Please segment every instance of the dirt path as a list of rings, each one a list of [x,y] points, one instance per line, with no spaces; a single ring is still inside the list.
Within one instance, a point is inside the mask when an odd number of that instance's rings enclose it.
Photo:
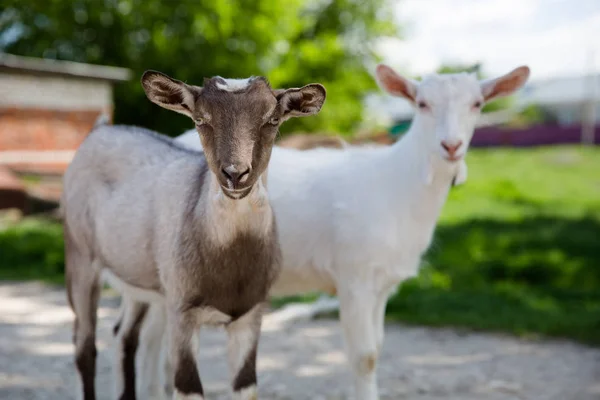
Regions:
[[[388,329],[379,372],[382,399],[440,400],[600,400],[600,351],[561,341],[527,341],[499,335],[461,334],[454,331],[389,325]],[[32,283],[20,284],[0,284],[0,399],[23,400],[61,400],[75,398],[76,374],[72,361],[71,329],[72,313],[66,304],[64,291]],[[277,327],[267,319],[259,350],[260,389],[261,399],[347,399],[349,377],[346,371],[339,326],[336,321],[326,320],[299,322],[287,327]],[[224,349],[224,333],[219,330],[206,330],[201,337],[201,372],[208,399],[227,399],[227,378]],[[104,299],[99,310],[98,359],[98,378],[99,400],[110,399],[110,330],[116,314],[117,299]]]

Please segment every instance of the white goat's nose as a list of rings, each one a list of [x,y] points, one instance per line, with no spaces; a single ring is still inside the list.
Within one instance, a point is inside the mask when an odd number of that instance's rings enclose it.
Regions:
[[[441,145],[446,151],[450,156],[454,156],[455,154],[462,145],[463,144],[462,140],[454,141],[447,140],[443,140],[442,142],[441,140]]]

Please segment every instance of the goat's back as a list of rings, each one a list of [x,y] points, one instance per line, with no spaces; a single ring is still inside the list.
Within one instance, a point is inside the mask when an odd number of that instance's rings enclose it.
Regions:
[[[147,129],[131,126],[116,126],[102,125],[92,131],[79,148],[65,175],[66,182],[72,172],[84,170],[95,173],[107,183],[116,184],[121,181],[129,179],[143,169],[164,168],[164,165],[181,158],[193,156],[203,160],[203,153],[190,150],[179,145],[170,138]]]
[[[186,202],[197,202],[198,195],[194,196],[192,192],[199,193],[207,167],[203,153],[180,148],[168,138],[142,128],[118,126],[102,126],[92,131],[80,147],[65,174],[62,204],[66,226],[74,240],[73,245],[109,267],[125,281],[136,281],[141,288],[156,290],[160,287],[158,274],[149,275],[147,266],[158,263],[156,254],[164,254],[159,247],[165,246],[165,241],[178,233],[190,206]]]

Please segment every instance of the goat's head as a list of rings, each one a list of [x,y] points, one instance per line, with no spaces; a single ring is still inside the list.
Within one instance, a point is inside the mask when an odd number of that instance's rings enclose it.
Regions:
[[[452,163],[461,160],[465,155],[472,137],[477,119],[484,104],[493,99],[511,94],[524,85],[530,73],[528,66],[522,66],[499,78],[482,81],[478,81],[474,74],[466,73],[426,76],[420,83],[401,76],[388,66],[380,64],[376,70],[376,76],[381,87],[392,95],[406,98],[416,109],[416,116],[424,138],[431,146],[431,150]]]
[[[273,90],[266,79],[262,77],[230,80],[219,77],[205,79],[203,87],[192,86],[155,71],[146,71],[142,77],[142,85],[148,98],[157,105],[189,116],[194,120],[209,167],[216,176],[225,195],[233,199],[241,199],[249,194],[253,186],[267,167],[270,158],[272,147],[281,123],[292,117],[313,115],[319,112],[326,98],[326,91],[321,84],[310,84],[301,88],[281,89]]]

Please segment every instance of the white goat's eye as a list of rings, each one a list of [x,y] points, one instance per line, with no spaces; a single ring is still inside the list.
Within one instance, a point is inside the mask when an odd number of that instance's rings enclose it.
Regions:
[[[274,117],[269,120],[269,124],[274,125],[278,125],[280,121],[279,118],[275,117]]]
[[[428,104],[427,103],[423,101],[419,101],[418,104],[419,109],[422,109],[423,110],[428,108]]]
[[[482,106],[482,102],[480,101],[476,101],[473,105],[474,108],[480,108]]]

